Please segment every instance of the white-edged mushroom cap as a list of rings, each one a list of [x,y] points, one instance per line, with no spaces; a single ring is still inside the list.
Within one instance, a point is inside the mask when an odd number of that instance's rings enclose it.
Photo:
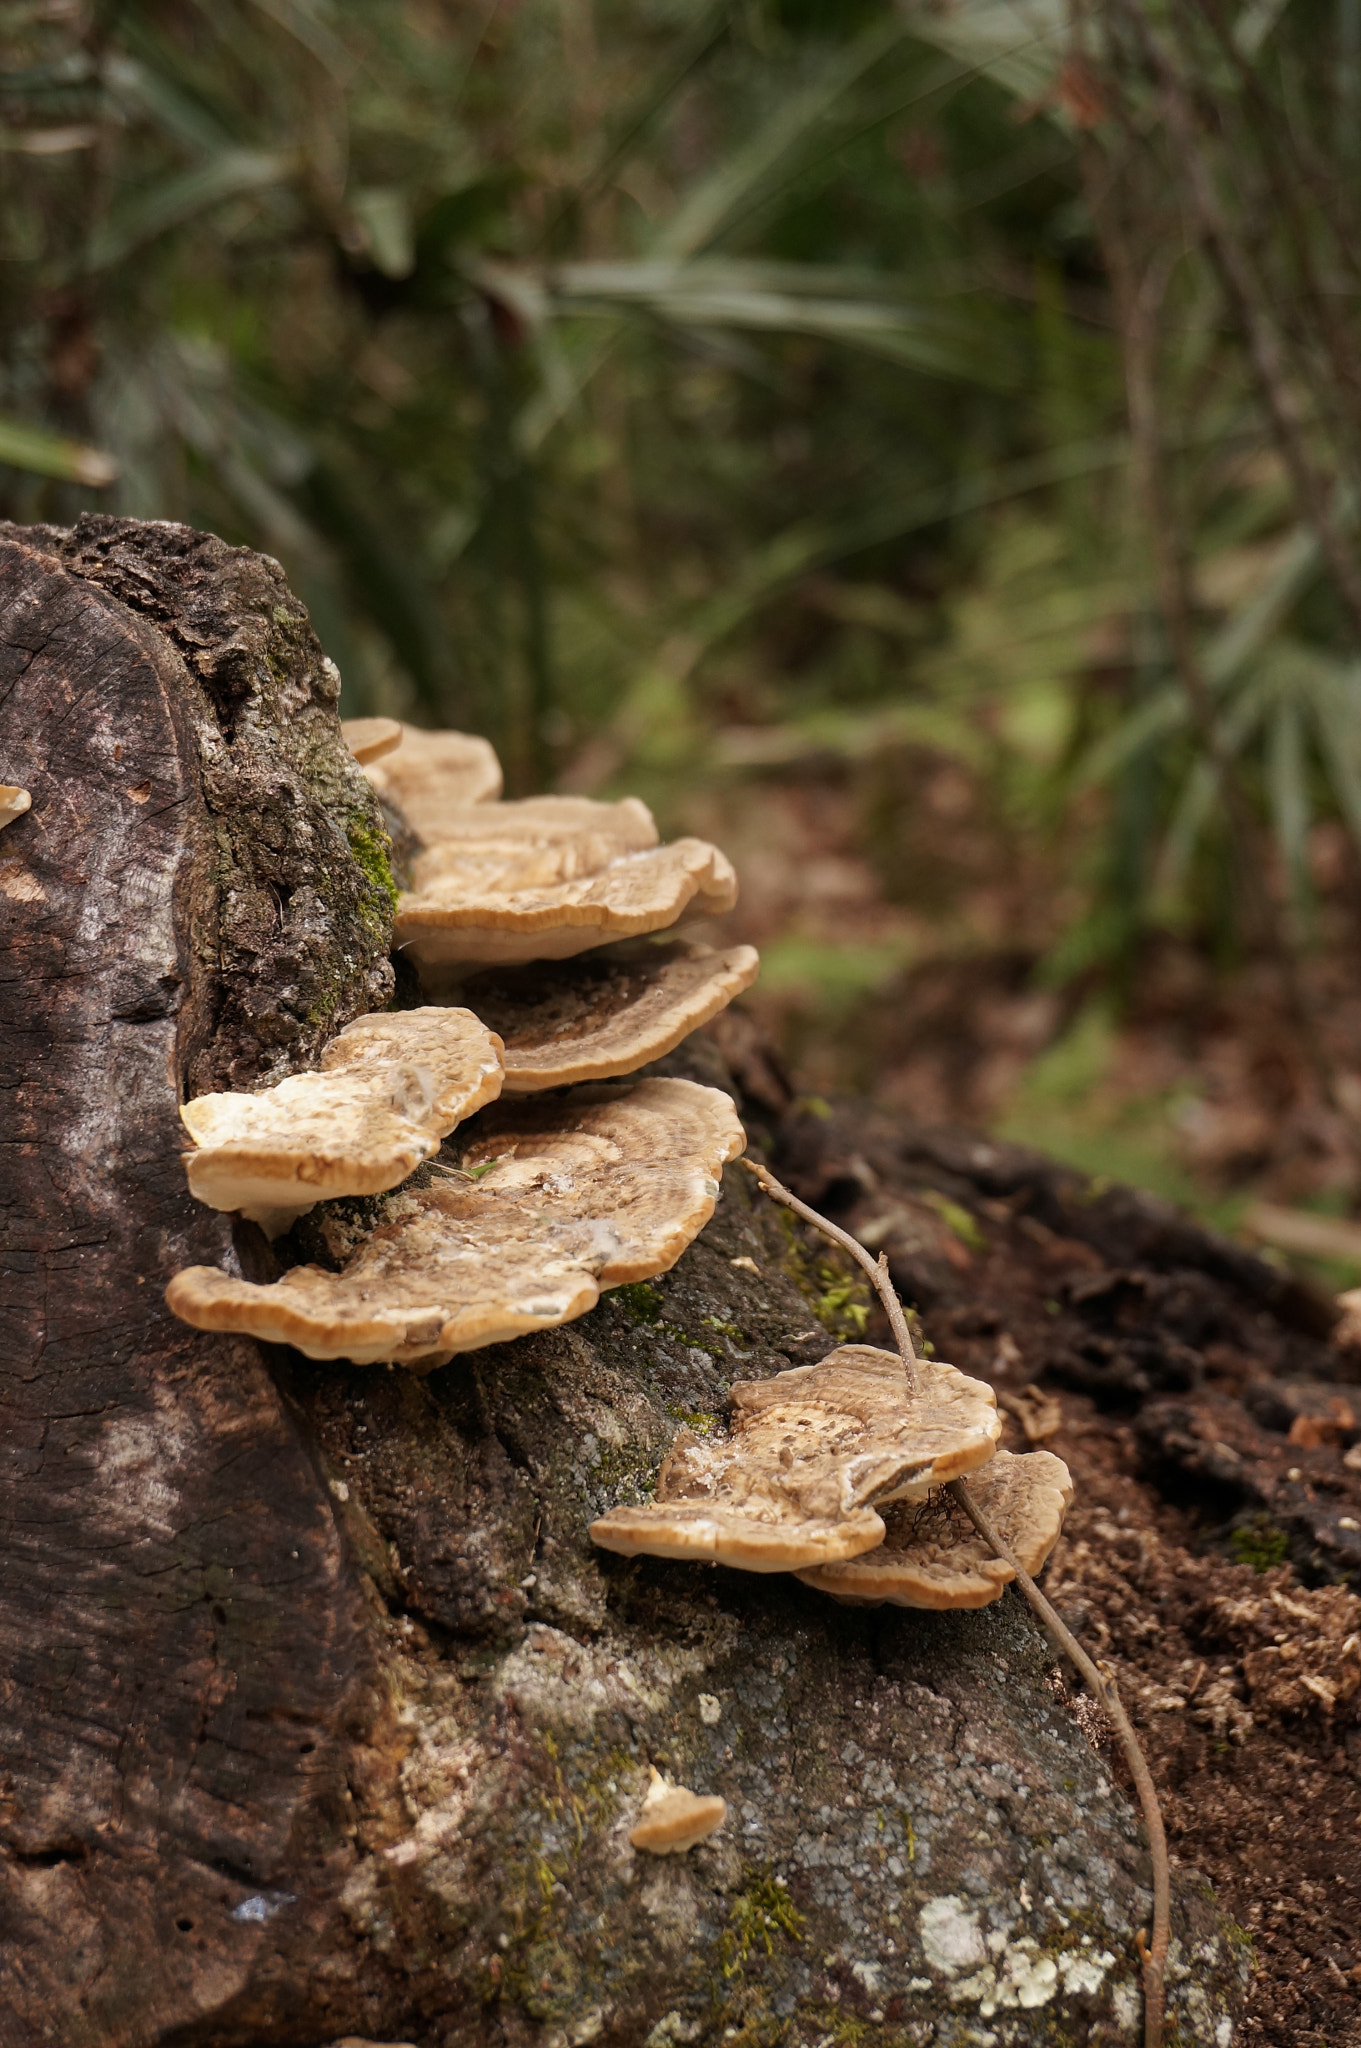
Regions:
[[[875,1494],[876,1502],[924,1498],[929,1491],[990,1461],[1003,1431],[993,1388],[940,1359],[918,1359],[915,1388],[911,1388],[899,1354],[867,1345],[844,1345],[812,1364],[789,1368],[767,1380],[738,1383],[731,1389],[735,1433],[744,1439],[758,1429],[764,1442],[772,1432],[787,1433],[791,1445],[809,1429],[825,1427],[821,1417],[831,1416],[858,1427],[876,1445],[910,1455],[911,1467],[891,1489]]]
[[[402,722],[400,743],[394,750],[365,764],[365,773],[377,793],[395,803],[414,832],[422,839],[437,837],[448,814],[464,806],[498,798],[502,787],[502,770],[491,743],[480,737],[451,731],[426,731]]]
[[[190,1191],[208,1206],[252,1215],[273,1232],[323,1198],[380,1193],[394,1187],[434,1153],[457,1124],[497,1097],[503,1081],[499,1038],[466,1009],[428,1008],[363,1016],[338,1033],[322,1053],[320,1070],[292,1076],[257,1093],[221,1092],[194,1098],[180,1112],[197,1149],[185,1156]]]
[[[644,941],[625,942],[564,963],[542,963],[481,975],[464,985],[461,997],[504,1040],[505,1093],[521,1093],[625,1075],[664,1055],[719,1012],[757,977],[760,956],[750,945],[718,950],[686,942],[655,943]]]
[[[758,1572],[794,1570],[856,1557],[882,1543],[885,1525],[879,1511],[887,1501],[925,1494],[931,1485],[983,1464],[992,1456],[1001,1427],[991,1389],[939,1361],[919,1361],[917,1388],[910,1389],[898,1354],[846,1345],[819,1363],[732,1388],[733,1430],[728,1438],[702,1440],[682,1430],[660,1470],[654,1503],[613,1510],[590,1526],[593,1541],[616,1552],[712,1561]]]
[[[302,1265],[271,1285],[248,1284],[211,1267],[191,1267],[174,1278],[165,1297],[175,1313],[198,1328],[239,1332],[294,1345],[311,1357],[434,1366],[457,1354],[573,1319],[593,1307],[603,1287],[647,1278],[669,1269],[713,1213],[723,1163],[739,1155],[746,1140],[730,1099],[720,1091],[682,1080],[652,1079],[494,1105],[460,1141],[461,1170],[427,1187],[400,1190],[389,1197],[339,1273]]]
[[[12,822],[30,809],[32,799],[29,791],[21,787],[8,785],[0,785],[0,829]]]
[[[736,901],[736,875],[726,856],[706,842],[687,837],[666,845],[611,852],[609,838],[592,831],[565,840],[508,842],[442,841],[429,847],[413,864],[413,889],[399,897],[395,938],[424,969],[448,970],[567,958],[611,941],[670,928],[683,914],[722,914]]]
[[[633,1847],[658,1855],[684,1852],[712,1835],[724,1822],[727,1812],[726,1800],[716,1795],[697,1795],[684,1786],[670,1784],[652,1767],[648,1791],[642,1807],[638,1824],[630,1831],[629,1840]]]
[[[888,1604],[932,1610],[981,1607],[996,1599],[1015,1575],[1011,1567],[995,1555],[949,1494],[941,1491],[923,1503],[901,1503],[881,1509],[886,1529],[883,1545],[854,1560],[798,1572],[800,1579],[848,1604]],[[1023,1569],[1032,1576],[1039,1573],[1057,1541],[1074,1492],[1068,1469],[1061,1459],[1043,1450],[1017,1455],[1000,1450],[968,1483],[976,1501]]]
[[[361,765],[366,765],[391,753],[403,742],[403,728],[400,722],[388,717],[374,716],[344,720],[341,724],[342,737],[350,751]]]

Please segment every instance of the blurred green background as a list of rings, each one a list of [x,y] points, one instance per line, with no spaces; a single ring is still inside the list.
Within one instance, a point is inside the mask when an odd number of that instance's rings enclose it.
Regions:
[[[1361,565],[1354,554],[1361,424],[1361,0],[901,0],[138,0],[3,0],[0,511],[12,520],[70,522],[84,508],[186,520],[278,556],[345,676],[344,708],[485,731],[503,754],[510,788],[643,793],[663,825],[721,839],[745,882],[732,932],[764,947],[760,1011],[805,1092],[862,1087],[926,1116],[969,1118],[1175,1195],[1234,1225],[1259,1198],[1345,1218],[1361,1191],[1361,989],[1356,908],[1361,815]]]

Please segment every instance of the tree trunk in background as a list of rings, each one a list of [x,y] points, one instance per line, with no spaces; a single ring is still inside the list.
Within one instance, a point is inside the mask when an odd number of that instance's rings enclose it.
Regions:
[[[871,2042],[960,2041],[1000,2007],[1016,2043],[1131,2039],[1147,1870],[1129,1808],[1047,1682],[1045,1646],[1012,1600],[965,1618],[844,1610],[793,1582],[601,1556],[585,1534],[593,1513],[644,1490],[679,1422],[721,1419],[727,1384],[817,1357],[847,1334],[815,1263],[731,1173],[714,1223],[669,1276],[613,1294],[577,1325],[485,1351],[429,1377],[321,1364],[183,1328],[163,1308],[163,1284],[183,1264],[258,1260],[263,1241],[188,1199],[176,1106],[187,1093],[260,1083],[309,1064],[334,1029],[389,1000],[390,895],[379,819],[335,720],[338,680],[273,562],[176,527],[88,518],[72,532],[0,530],[0,779],[30,788],[34,807],[0,838],[0,1389],[4,1432],[0,1572],[0,2040],[5,2048],[220,2048],[381,2033],[454,2048],[745,2041],[811,2043],[853,2021]],[[651,1764],[730,1801],[725,1830],[685,1858],[650,1860],[627,1845]],[[1204,1897],[1190,1886],[1178,1905],[1182,1949],[1211,1944],[1173,1994],[1207,2039],[1241,1999],[1241,1969]],[[709,1046],[663,1064],[719,1081]]]

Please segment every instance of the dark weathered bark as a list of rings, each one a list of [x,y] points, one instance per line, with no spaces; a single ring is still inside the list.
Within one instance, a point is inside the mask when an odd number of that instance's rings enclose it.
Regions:
[[[0,2040],[5,2048],[243,2048],[364,2032],[456,2048],[700,2042],[814,2043],[851,2020],[869,2042],[962,2042],[999,2000],[1015,2043],[1119,2040],[1131,2014],[1144,1868],[1130,1811],[1046,1684],[1044,1645],[1010,1602],[975,1618],[849,1613],[794,1583],[607,1557],[589,1546],[591,1514],[645,1489],[680,1420],[721,1428],[726,1385],[820,1355],[855,1326],[777,1217],[730,1183],[709,1232],[656,1285],[620,1290],[575,1326],[484,1352],[430,1376],[326,1366],[185,1330],[165,1314],[162,1285],[180,1264],[233,1258],[230,1223],[189,1201],[180,1164],[179,1097],[301,1066],[348,1016],[387,1000],[385,875],[375,812],[338,739],[334,678],[274,564],[181,529],[89,520],[75,530],[0,537],[0,778],[32,789],[34,809],[0,838],[0,1417]],[[652,1763],[731,1802],[726,1831],[684,1859],[650,1863],[626,1841]],[[1212,1944],[1173,1992],[1197,2027],[1234,2008],[1240,1973],[1203,1898],[1179,1902],[1179,1938]]]
[[[315,1051],[331,1028],[386,999],[386,902],[346,845],[345,820],[372,835],[377,821],[335,729],[336,681],[274,564],[173,527],[133,529],[100,520],[67,535],[7,533],[0,542],[0,757],[34,806],[0,843],[0,1388],[5,1429],[0,1575],[0,1833],[4,1916],[0,2038],[100,2044],[128,2039],[134,2011],[147,2039],[214,2006],[249,1980],[265,1930],[231,1920],[222,1875],[265,1888],[299,1852],[323,1869],[343,1815],[344,1774],[336,1732],[356,1681],[359,1602],[311,1458],[254,1345],[205,1339],[168,1316],[164,1277],[182,1262],[231,1256],[230,1222],[187,1198],[177,1113],[181,1090],[244,1080]]]

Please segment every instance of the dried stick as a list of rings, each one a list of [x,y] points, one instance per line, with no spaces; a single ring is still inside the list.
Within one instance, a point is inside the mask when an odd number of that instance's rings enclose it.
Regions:
[[[742,1163],[770,1197],[808,1222],[849,1254],[864,1270],[873,1284],[886,1311],[905,1369],[909,1385],[915,1391],[917,1383],[916,1354],[902,1308],[889,1276],[886,1256],[881,1253],[877,1262],[859,1241],[804,1203],[789,1190],[762,1164],[744,1157]]]
[[[972,1496],[963,1479],[950,1482],[949,1489],[993,1553],[1014,1570],[1018,1588],[1095,1695],[1118,1738],[1138,1794],[1148,1836],[1153,1878],[1153,1921],[1151,1945],[1145,1946],[1141,1929],[1138,1942],[1144,1986],[1145,2048],[1160,2048],[1163,2032],[1165,1965],[1170,1933],[1170,1871],[1163,1819],[1151,1771],[1113,1681],[1092,1660],[1032,1578],[1017,1561]]]
[[[1163,1819],[1151,1771],[1112,1678],[1098,1667],[981,1510],[962,1478],[949,1483],[948,1489],[994,1554],[1012,1569],[1019,1590],[1096,1697],[1118,1739],[1136,1787],[1148,1836],[1153,1878],[1152,1942],[1146,1945],[1141,1929],[1137,1941],[1144,1980],[1144,2048],[1162,2048],[1165,1995],[1165,1968],[1170,1932],[1170,1870]],[[876,1261],[858,1240],[792,1194],[765,1166],[746,1158],[742,1162],[769,1196],[794,1212],[851,1255],[871,1279],[888,1314],[910,1384],[916,1386],[916,1356],[900,1302],[890,1280],[884,1254]]]

